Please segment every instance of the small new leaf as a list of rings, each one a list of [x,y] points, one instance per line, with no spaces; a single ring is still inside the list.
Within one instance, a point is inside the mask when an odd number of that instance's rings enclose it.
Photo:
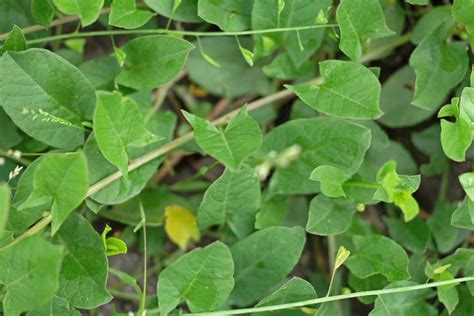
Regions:
[[[441,119],[441,142],[442,148],[447,157],[455,161],[465,161],[465,154],[472,142],[472,135],[470,123],[470,118],[466,110],[461,111],[459,107],[459,98],[453,98],[451,103],[441,108],[437,116]],[[447,118],[451,117],[456,121],[452,122],[443,118]]]
[[[340,169],[339,168],[327,165],[323,165],[315,168],[310,175],[310,179],[314,181],[319,181],[321,184],[321,192],[329,197],[345,197],[346,195],[344,191],[342,186],[346,181],[350,179],[350,176],[346,175],[345,172]]]
[[[350,255],[352,253],[343,246],[340,246],[337,252],[336,257],[335,263],[334,270],[337,270],[347,259]]]
[[[420,176],[414,176],[398,175],[396,171],[396,161],[388,161],[380,168],[377,174],[377,182],[382,185],[382,188],[377,190],[374,196],[374,198],[391,203],[393,203],[401,209],[404,215],[405,222],[407,222],[415,218],[419,211],[419,207],[417,201],[413,198],[412,193],[418,189],[420,182]]]
[[[124,254],[127,253],[127,246],[125,242],[118,238],[114,237],[107,237],[107,234],[113,229],[108,225],[107,224],[101,235],[102,243],[104,247],[107,256],[112,256],[120,254]]]
[[[19,52],[27,49],[27,46],[26,39],[21,28],[20,28],[16,25],[14,25],[5,42],[2,48],[2,52],[11,51]]]

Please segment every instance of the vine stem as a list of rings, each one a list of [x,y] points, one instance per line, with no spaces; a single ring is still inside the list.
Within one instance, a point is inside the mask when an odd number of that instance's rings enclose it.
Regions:
[[[29,34],[37,31],[46,30],[46,29],[77,21],[80,20],[80,17],[76,15],[71,15],[73,16],[66,16],[55,20],[50,23],[47,27],[39,25],[35,25],[27,27],[22,29],[23,34]],[[110,12],[111,8],[104,8],[100,11],[100,15],[102,15],[106,14]],[[9,32],[8,33],[0,34],[0,41],[2,41],[8,38]]]
[[[123,30],[106,30],[102,31],[80,32],[57,35],[27,41],[28,44],[34,44],[60,40],[75,38],[81,38],[101,36],[126,35],[142,35],[165,34],[188,36],[198,37],[199,36],[205,37],[228,36],[238,36],[273,33],[297,31],[324,28],[333,28],[339,26],[336,24],[325,24],[323,25],[315,25],[295,27],[278,28],[268,29],[254,30],[235,32],[225,32],[219,31],[215,32],[175,30],[171,30],[163,28],[149,29]]]
[[[387,289],[375,290],[356,292],[348,294],[330,296],[290,303],[259,307],[238,309],[221,311],[198,313],[194,313],[180,314],[184,316],[207,316],[236,315],[266,312],[281,310],[285,309],[298,308],[310,305],[314,305],[324,303],[362,297],[408,292],[443,286],[467,282],[474,281],[474,277],[463,277],[445,281],[443,281],[421,284],[410,286],[393,288]],[[157,314],[158,310],[153,309],[148,311],[149,314]]]
[[[9,243],[0,248],[0,252],[1,251],[5,249],[14,245],[22,240],[35,235],[36,234],[42,231],[45,227],[49,225],[52,220],[52,216],[49,212],[48,214],[22,234],[13,240]]]

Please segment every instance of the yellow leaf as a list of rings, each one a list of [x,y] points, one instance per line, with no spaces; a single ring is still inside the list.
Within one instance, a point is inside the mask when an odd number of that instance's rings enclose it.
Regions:
[[[192,239],[196,241],[200,240],[200,233],[198,229],[195,215],[189,210],[185,208],[178,205],[170,205],[165,208],[165,230],[170,240],[177,245],[183,250],[187,248],[188,242]]]

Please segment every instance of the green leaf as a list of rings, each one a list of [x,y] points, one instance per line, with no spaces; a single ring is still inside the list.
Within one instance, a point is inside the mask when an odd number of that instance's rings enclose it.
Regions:
[[[231,249],[235,264],[235,287],[229,302],[238,306],[245,306],[253,303],[261,299],[267,295],[269,291],[291,271],[300,258],[305,242],[305,237],[304,230],[299,227],[290,228],[278,227],[271,227],[256,232],[234,244]]]
[[[443,5],[441,6],[436,6],[431,8],[427,13],[423,14],[416,24],[412,32],[411,41],[415,44],[419,44],[428,36],[436,30],[442,25],[443,27],[448,29],[452,27],[454,22],[451,12],[453,7],[450,5]]]
[[[306,227],[306,231],[313,234],[324,236],[331,236],[340,234],[347,230],[351,224],[352,218],[356,210],[356,206],[351,200],[343,199],[332,199],[323,195],[319,195],[312,199],[310,204],[308,221]]]
[[[94,88],[79,70],[54,53],[41,49],[30,49],[19,53],[9,52],[4,54],[0,60],[0,103],[5,111],[15,123],[19,127],[30,136],[51,146],[66,149],[74,148],[82,144],[84,140],[84,130],[81,123],[86,120],[91,120],[96,101]]]
[[[445,39],[447,31],[441,26],[440,26],[421,42],[413,52],[409,60],[410,66],[416,71],[416,82],[415,93],[412,104],[421,108],[429,110],[435,109],[442,103],[453,87],[455,87],[464,77],[467,70],[468,62],[468,58],[464,44],[460,42],[456,42],[446,43]]]
[[[286,0],[282,2],[281,0],[260,0],[254,1],[252,11],[252,29],[257,30],[274,29],[288,27],[295,27],[314,26],[316,20],[322,11],[326,12],[332,5],[332,0],[322,0],[318,1],[308,0]],[[254,35],[255,43],[255,53],[258,59],[263,55],[267,55],[279,46],[285,50],[290,60],[296,69],[300,69],[303,64],[314,54],[321,45],[325,32],[324,28],[306,30],[286,32],[268,33],[261,35]]]
[[[201,230],[206,229],[213,225],[224,225],[226,222],[232,230],[240,239],[248,235],[253,231],[255,223],[255,216],[260,206],[260,182],[254,170],[248,166],[244,166],[240,169],[235,171],[226,170],[221,177],[214,182],[206,191],[199,207],[197,218],[198,225]]]
[[[199,40],[199,47],[207,54],[202,55],[200,50],[196,50],[191,53],[186,67],[188,71],[191,80],[212,94],[230,98],[237,97],[256,92],[264,94],[269,90],[269,83],[262,71],[258,66],[250,67],[245,60],[241,57],[241,53],[235,40],[231,37],[207,37]],[[251,43],[247,38],[241,38],[241,44],[245,47],[250,47]],[[214,64],[221,66],[217,67],[204,58],[208,55]]]
[[[301,196],[291,196],[291,197],[283,195],[269,197],[266,193],[262,198],[259,214],[257,213],[255,221],[255,228],[260,229],[273,226],[284,226],[288,227],[299,226],[303,226],[306,224],[308,215],[308,203],[305,197]]]
[[[329,197],[345,197],[346,195],[342,186],[350,177],[344,173],[341,169],[327,165],[319,166],[313,170],[310,176],[311,180],[320,182],[320,186],[321,192],[325,195]]]
[[[337,20],[339,24],[341,40],[339,46],[344,53],[354,61],[359,61],[364,50],[364,46],[372,39],[384,37],[394,34],[386,25],[384,14],[378,0],[341,0],[337,10]]]
[[[73,213],[64,223],[54,237],[53,242],[63,246],[65,250],[65,256],[62,263],[60,278],[60,287],[57,295],[68,300],[71,307],[86,309],[92,309],[104,304],[111,300],[111,296],[106,289],[106,283],[108,275],[108,262],[104,252],[100,236],[94,229],[89,221],[77,213]]]
[[[270,295],[258,302],[258,304],[254,307],[259,307],[268,306],[291,303],[296,302],[314,299],[317,297],[316,293],[312,285],[308,282],[298,277],[294,277],[280,287]]]
[[[468,197],[466,197],[463,202],[453,213],[451,219],[451,225],[456,227],[469,229],[474,231],[474,202]]]
[[[466,194],[471,200],[472,201],[474,201],[474,172],[469,172],[463,174],[459,176],[459,180]]]
[[[344,246],[340,246],[336,254],[334,265],[334,271],[335,271],[340,268],[347,259],[350,256],[351,252],[347,250]]]
[[[261,148],[255,156],[263,160],[271,152],[281,153],[296,144],[302,149],[297,159],[291,161],[289,165],[284,168],[278,168],[273,174],[269,186],[271,194],[307,194],[319,192],[319,184],[309,178],[315,166],[326,165],[338,168],[348,175],[352,175],[359,169],[366,151],[369,147],[371,135],[368,129],[360,125],[329,117],[320,117],[315,118],[292,120],[275,128],[265,135]]]
[[[80,65],[79,69],[91,83],[96,89],[109,90],[113,90],[115,77],[119,74],[121,70],[120,66],[117,61],[117,59],[110,55],[108,56],[98,57],[98,58],[89,60]]]
[[[453,98],[451,104],[442,107],[438,113],[438,117],[452,116],[455,121],[451,122],[441,118],[441,142],[442,148],[447,157],[455,161],[465,161],[465,154],[472,142],[472,138],[471,127],[467,115],[460,114],[459,103],[459,98]]]
[[[128,147],[142,147],[149,144],[163,139],[162,137],[155,135],[146,129],[144,119],[137,104],[131,99],[124,97],[118,92],[98,92],[98,101],[94,116],[94,133],[99,149],[106,159],[117,167],[127,179],[128,175]]]
[[[381,86],[376,76],[366,67],[356,62],[333,60],[320,62],[320,71],[323,78],[323,83],[319,85],[311,85],[305,84],[291,88],[305,103],[317,110],[326,114],[345,118],[360,119],[371,119],[379,117],[383,114],[379,108],[379,103]]]
[[[379,170],[377,174],[377,182],[382,185],[382,188],[376,191],[374,198],[391,203],[393,203],[400,208],[404,215],[405,222],[409,222],[417,216],[419,212],[419,207],[417,201],[413,198],[412,193],[418,189],[420,182],[420,176],[414,176],[398,175],[396,171],[396,161],[387,161]]]
[[[230,120],[224,131],[221,131],[206,120],[184,111],[183,114],[194,129],[195,140],[198,145],[203,151],[212,156],[221,162],[228,168],[232,170],[238,169],[242,162],[254,152],[259,149],[262,142],[262,137],[259,125],[246,111],[246,107],[242,107],[237,116]]]
[[[18,129],[15,125],[2,109],[0,107],[0,149],[6,150],[10,149],[21,142],[23,138],[19,133]]]
[[[462,90],[461,98],[460,96],[459,100],[459,104],[460,114],[467,122],[471,124],[474,123],[474,88],[467,87]]]
[[[69,303],[66,299],[56,296],[46,304],[37,309],[28,312],[26,316],[40,316],[51,315],[72,316],[79,316],[83,315],[78,311],[70,308]]]
[[[467,30],[469,34],[474,34],[474,0],[455,0],[452,9],[452,14],[455,19],[460,23],[465,24]]]
[[[119,278],[120,280],[134,289],[137,295],[137,297],[142,297],[143,293],[142,288],[141,290],[140,286],[135,278],[125,272],[112,268],[110,268],[109,271],[111,273],[115,276]]]
[[[362,236],[354,235],[353,239],[355,250],[345,263],[351,272],[360,278],[365,278],[377,274],[382,274],[390,281],[406,280],[410,277],[408,271],[408,256],[401,246],[392,240],[382,235]]]
[[[109,17],[109,24],[114,26],[123,28],[128,29],[133,29],[138,28],[142,26],[148,22],[155,14],[149,11],[145,10],[140,10],[136,8],[135,0],[113,0]]]
[[[167,316],[181,301],[185,301],[192,312],[202,312],[215,310],[225,303],[234,286],[234,265],[231,252],[227,246],[218,240],[205,248],[198,248],[184,255],[174,262],[160,273],[157,286],[157,291],[161,315]]]
[[[42,205],[32,208],[28,208],[24,210],[19,209],[22,204],[28,199],[34,189],[34,175],[40,163],[43,159],[39,158],[29,165],[23,173],[18,181],[16,191],[12,203],[7,225],[7,230],[17,233],[21,233],[41,218],[42,213],[45,209]]]
[[[8,246],[0,249],[0,283],[5,286],[6,292],[3,302],[3,312],[7,315],[19,315],[20,313],[39,308],[53,298],[59,286],[59,276],[62,258],[63,256],[61,247],[52,245],[41,237],[37,235],[29,238],[26,238]]]
[[[0,184],[0,237],[2,237],[3,233],[4,229],[5,230],[8,219],[10,208],[10,201],[11,195],[9,187],[6,185],[2,184],[1,186]]]
[[[416,253],[423,253],[426,251],[429,242],[431,238],[431,235],[427,225],[423,220],[417,218],[407,223],[399,219],[394,218],[384,217],[383,219],[388,229],[390,237],[410,251]]]
[[[4,0],[0,2],[0,33],[4,34],[10,31],[12,27],[16,24],[21,28],[27,27],[36,24],[31,14],[31,0]],[[39,34],[32,34],[32,38],[39,35],[42,36],[46,36],[44,32],[39,32]]]
[[[273,59],[272,63],[262,68],[263,72],[269,77],[278,79],[287,80],[299,78],[313,75],[315,71],[315,65],[309,61],[303,64],[299,67],[295,66],[289,57],[289,55],[285,53],[279,55]]]
[[[149,162],[131,172],[126,180],[123,176],[91,196],[95,201],[104,204],[120,204],[130,199],[140,193],[154,174],[159,164],[163,161],[163,157],[161,157]],[[128,155],[131,160],[136,159],[166,144],[171,140],[176,123],[176,116],[168,111],[159,111],[148,123],[146,127],[155,134],[165,136],[165,140],[156,142],[144,147],[137,148],[133,147],[129,147]],[[92,133],[85,145],[84,152],[87,158],[90,176],[89,185],[93,185],[117,171],[117,167],[112,164],[102,155],[95,138]]]
[[[452,215],[456,209],[456,205],[443,203],[438,202],[435,206],[434,210],[427,222],[431,232],[436,245],[437,251],[443,254],[447,253],[453,250],[455,246],[461,243],[464,235],[460,229],[454,227],[446,224],[451,222]]]
[[[203,21],[197,14],[198,0],[190,0],[182,1],[179,6],[175,10],[175,4],[178,0],[145,0],[144,2],[151,8],[155,11],[161,15],[174,20],[182,22],[191,23],[198,23]]]
[[[85,198],[88,190],[88,175],[87,162],[83,153],[70,153],[68,154],[51,154],[41,160],[34,174],[33,187],[32,193],[26,201],[21,205],[20,209],[41,205],[47,202],[51,205],[52,225],[52,234],[54,235],[62,224],[73,210],[80,205]]]
[[[71,15],[78,15],[80,18],[82,26],[85,27],[95,22],[98,18],[101,10],[104,4],[104,0],[74,0],[76,1],[68,0],[52,0],[55,6],[61,11],[66,14]]]
[[[405,315],[409,314],[418,315],[432,315],[431,307],[424,301],[430,294],[430,289],[425,289],[420,291],[408,292],[403,292],[387,294],[378,296],[375,302],[374,309],[370,312],[369,316]],[[386,289],[416,285],[416,283],[409,281],[402,281],[389,284],[385,287]]]
[[[252,5],[246,0],[198,0],[198,15],[204,20],[210,23],[218,25],[222,30],[230,32],[237,31],[242,31],[248,29],[250,26],[250,16]]]
[[[433,115],[433,113],[436,109],[435,107],[431,110],[421,109],[415,106],[411,105],[411,101],[414,95],[415,79],[416,79],[415,72],[408,66],[404,66],[392,74],[382,86],[380,102],[380,107],[384,114],[378,121],[389,128],[398,128],[412,126],[424,121]]]
[[[16,25],[14,25],[5,42],[2,48],[3,53],[4,52],[9,51],[18,52],[23,51],[27,49],[27,46],[26,39],[21,28],[20,28]]]
[[[239,51],[240,49],[241,53],[248,65],[252,67],[254,64],[254,56],[253,52],[241,46],[239,46]]]
[[[112,256],[120,254],[124,254],[127,253],[127,246],[125,242],[118,238],[114,237],[107,237],[107,235],[112,229],[107,223],[101,235],[101,239],[103,248],[104,249],[107,256]]]
[[[167,83],[176,77],[182,69],[185,63],[189,52],[193,49],[193,45],[187,41],[169,36],[155,35],[157,36],[145,36],[129,41],[121,48],[126,55],[123,69],[116,79],[118,84],[133,88],[137,90],[142,90],[155,88]]]
[[[33,18],[37,24],[47,27],[50,24],[54,17],[54,10],[49,0],[32,0],[31,3],[31,10]]]

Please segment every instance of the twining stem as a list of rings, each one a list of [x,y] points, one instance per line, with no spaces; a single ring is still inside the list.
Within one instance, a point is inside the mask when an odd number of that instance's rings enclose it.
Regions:
[[[175,30],[170,30],[165,28],[147,29],[123,30],[106,30],[102,31],[80,32],[64,34],[40,38],[27,41],[28,44],[34,44],[66,39],[117,35],[147,35],[162,34],[198,37],[199,36],[205,37],[226,36],[239,36],[261,34],[275,33],[308,30],[313,29],[338,27],[338,24],[327,24],[323,25],[315,25],[295,27],[278,28],[270,29],[254,30],[235,32],[223,32],[219,31],[215,32]]]
[[[39,25],[35,25],[27,27],[22,29],[23,34],[27,34],[43,30],[72,22],[79,21],[80,17],[76,15],[71,15],[73,16],[66,16],[55,20],[50,23],[47,27]],[[106,14],[110,12],[111,8],[104,8],[100,11],[100,15],[102,15]],[[9,33],[4,33],[6,34],[0,34],[0,41],[4,40],[8,37]]]
[[[330,302],[362,297],[408,292],[449,285],[467,282],[474,281],[474,277],[462,277],[462,278],[416,285],[403,287],[399,287],[387,289],[364,291],[347,294],[324,297],[308,300],[290,303],[259,307],[239,309],[220,311],[200,313],[196,313],[180,314],[184,316],[205,316],[238,315],[273,311],[296,308]],[[148,310],[148,315],[156,314],[159,310]]]
[[[146,305],[147,282],[147,263],[148,259],[147,244],[147,232],[146,228],[147,224],[146,221],[146,217],[142,202],[141,199],[139,205],[140,211],[142,224],[143,240],[144,247],[143,252],[144,250],[143,277],[143,285],[142,296],[140,299],[140,315],[144,316],[146,313],[145,309]]]

